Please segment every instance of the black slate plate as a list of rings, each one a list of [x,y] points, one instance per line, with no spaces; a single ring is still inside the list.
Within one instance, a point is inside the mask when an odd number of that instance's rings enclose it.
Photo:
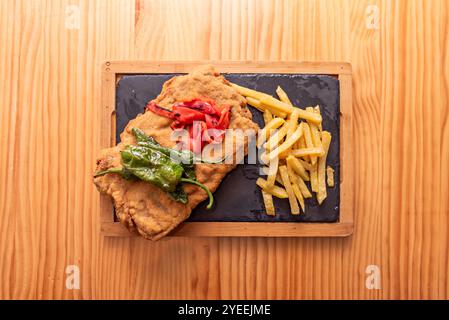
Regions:
[[[340,201],[340,191],[338,183],[334,188],[328,188],[328,196],[322,205],[318,206],[315,196],[311,199],[306,200],[306,213],[298,216],[290,215],[288,199],[275,199],[276,217],[266,216],[261,193],[255,182],[259,175],[259,169],[257,164],[245,164],[239,166],[232,172],[227,175],[214,195],[216,204],[212,210],[206,210],[204,201],[193,211],[189,221],[237,221],[241,222],[256,221],[292,221],[315,222],[338,222]],[[337,78],[325,75],[283,74],[226,74],[225,77],[231,82],[267,93],[275,96],[276,87],[280,85],[288,94],[293,104],[301,107],[320,105],[323,117],[323,128],[332,133],[332,140],[327,161],[335,170],[334,178],[337,183],[340,179],[339,143],[339,83]],[[116,94],[116,115],[117,123],[116,142],[119,143],[119,135],[124,129],[128,122],[142,112],[148,101],[155,98],[160,92],[164,82],[176,74],[146,74],[123,76],[118,82]],[[260,112],[250,107],[253,116],[253,120],[263,127],[263,118]]]

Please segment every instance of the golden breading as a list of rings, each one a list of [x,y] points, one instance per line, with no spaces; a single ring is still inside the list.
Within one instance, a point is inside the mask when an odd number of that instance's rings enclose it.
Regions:
[[[118,219],[130,229],[135,230],[144,237],[153,240],[157,240],[166,235],[183,221],[188,218],[193,208],[208,197],[204,190],[192,185],[185,185],[184,187],[189,199],[187,204],[178,203],[166,193],[152,184],[141,181],[127,181],[117,174],[109,174],[93,179],[99,191],[112,197]],[[257,130],[258,126],[251,119],[251,114],[246,105],[246,99],[231,87],[228,81],[210,66],[204,66],[186,75],[173,77],[164,84],[162,91],[155,101],[158,105],[170,109],[173,103],[200,97],[213,98],[218,105],[229,104],[232,108],[229,128],[246,130],[248,129]],[[120,166],[120,150],[130,144],[135,144],[135,140],[131,131],[132,127],[142,129],[147,135],[154,137],[164,147],[173,147],[176,143],[170,139],[172,132],[170,126],[171,120],[148,111],[131,120],[120,136],[121,142],[115,147],[102,150],[100,157],[97,161],[96,171]],[[235,168],[237,164],[196,164],[195,169],[197,179],[208,187],[211,191],[215,191],[226,174]],[[245,155],[247,139],[233,141],[245,147]]]

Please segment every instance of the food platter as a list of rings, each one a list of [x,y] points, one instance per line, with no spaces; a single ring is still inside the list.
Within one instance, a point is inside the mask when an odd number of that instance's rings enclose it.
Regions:
[[[352,118],[351,67],[348,63],[279,63],[219,62],[204,61],[184,62],[106,61],[102,68],[101,148],[113,146],[117,141],[117,133],[122,131],[128,117],[132,118],[145,103],[146,99],[129,108],[124,112],[123,106],[130,94],[137,95],[144,90],[150,99],[160,90],[162,82],[177,74],[187,73],[199,65],[211,64],[229,80],[236,83],[245,84],[251,83],[268,84],[274,80],[284,82],[284,87],[293,82],[299,88],[309,86],[314,90],[313,98],[328,106],[327,114],[334,118],[333,135],[338,137],[331,153],[337,166],[336,177],[340,182],[332,195],[334,203],[329,200],[328,205],[316,210],[307,210],[310,215],[291,216],[281,208],[281,213],[273,219],[262,214],[260,208],[261,198],[251,189],[254,184],[253,177],[246,178],[253,169],[249,166],[241,165],[225,179],[222,186],[216,191],[219,205],[211,212],[206,212],[202,206],[194,210],[190,218],[169,235],[174,236],[240,236],[307,237],[347,236],[353,233],[353,187],[351,141]],[[125,236],[132,235],[121,223],[116,221],[110,197],[101,194],[100,203],[101,232],[107,236]],[[299,90],[292,97],[302,101],[307,99],[307,92]],[[253,118],[257,118],[257,111],[253,112]]]

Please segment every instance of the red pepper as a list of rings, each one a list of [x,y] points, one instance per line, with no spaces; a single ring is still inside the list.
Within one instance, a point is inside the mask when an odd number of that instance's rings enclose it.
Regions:
[[[174,120],[170,126],[173,130],[181,130],[185,128],[185,124],[181,122],[175,120],[175,122]]]
[[[215,104],[212,100],[206,101],[198,99],[194,99],[189,101],[183,102],[181,104],[186,107],[192,109],[197,110],[205,114],[214,115],[215,115],[219,116],[220,112],[215,106]]]
[[[152,101],[148,104],[146,109],[151,111],[161,116],[174,120],[171,125],[172,130],[179,130],[188,127],[190,139],[189,144],[189,149],[198,154],[202,152],[203,142],[208,143],[221,143],[226,129],[228,128],[230,121],[230,106],[226,105],[219,108],[216,105],[214,100],[206,98],[198,98],[187,101],[175,103],[172,111],[161,107]]]
[[[151,102],[147,104],[146,110],[149,110],[159,115],[170,119],[174,119],[172,111],[161,107],[157,105],[154,101],[149,101]]]
[[[174,119],[177,121],[186,125],[192,124],[195,121],[203,121],[205,117],[205,115],[199,111],[175,105],[174,107],[173,105],[173,111],[172,111]]]
[[[220,119],[215,116],[213,116],[206,114],[205,117],[206,124],[208,128],[215,128],[218,124],[219,120]]]
[[[191,127],[192,128],[191,133],[191,139],[190,143],[191,151],[196,154],[201,154],[202,148],[202,134],[203,130],[202,125],[203,122],[199,121],[195,121]]]
[[[222,110],[221,113],[220,118],[216,127],[217,128],[223,130],[227,129],[229,127],[230,119],[230,108],[229,106],[225,106]]]

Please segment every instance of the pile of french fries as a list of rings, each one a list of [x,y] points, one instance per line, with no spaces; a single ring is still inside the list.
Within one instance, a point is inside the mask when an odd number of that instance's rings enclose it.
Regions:
[[[334,170],[329,165],[326,169],[326,160],[331,140],[331,134],[321,128],[322,118],[319,106],[313,107],[308,107],[304,110],[293,106],[285,91],[279,86],[276,91],[279,99],[258,91],[232,84],[235,89],[247,99],[247,103],[263,113],[265,126],[258,135],[257,144],[258,148],[262,148],[262,154],[261,159],[264,164],[264,172],[267,176],[266,180],[260,177],[255,183],[261,188],[264,203],[267,215],[275,215],[275,208],[273,202],[273,197],[289,200],[292,215],[297,215],[305,211],[305,199],[313,197],[312,193],[316,194],[317,201],[320,205],[327,197],[327,186],[334,187]],[[308,186],[310,181],[311,192]]]

